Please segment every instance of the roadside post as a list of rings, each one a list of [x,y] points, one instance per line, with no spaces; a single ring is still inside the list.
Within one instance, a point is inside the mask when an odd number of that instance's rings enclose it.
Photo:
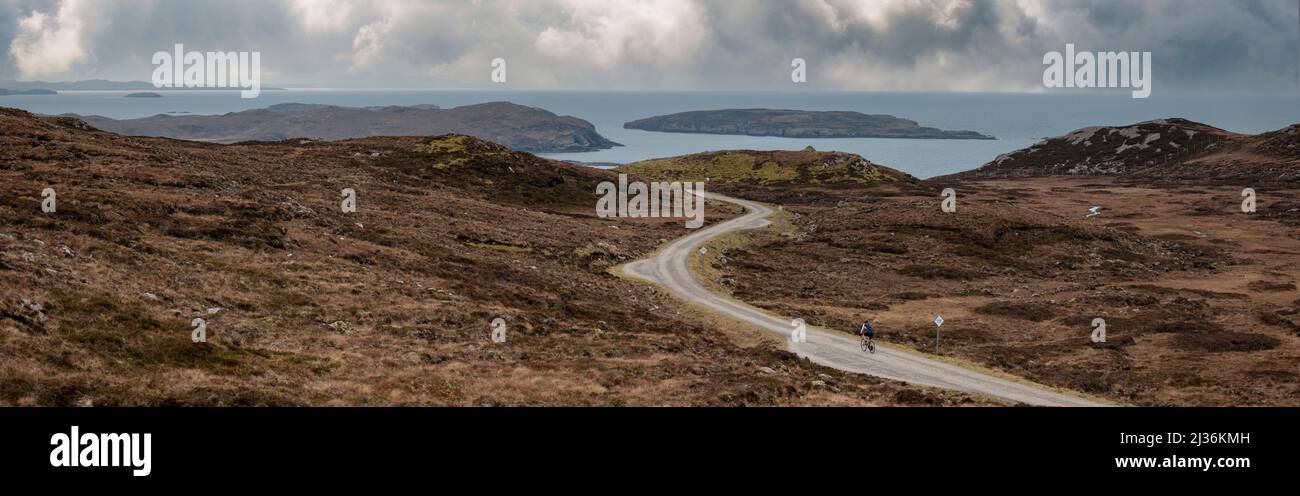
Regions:
[[[935,351],[938,352],[940,343],[940,329],[945,320],[940,316],[936,316],[934,323],[936,326]]]

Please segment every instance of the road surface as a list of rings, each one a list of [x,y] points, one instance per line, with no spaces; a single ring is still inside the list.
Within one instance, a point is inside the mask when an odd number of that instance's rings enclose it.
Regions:
[[[1038,406],[1108,406],[1101,403],[1002,378],[928,358],[919,354],[880,346],[874,355],[862,352],[858,337],[808,327],[805,342],[795,343],[788,339],[793,328],[789,318],[773,316],[765,311],[711,292],[697,281],[689,269],[689,258],[708,240],[733,231],[762,228],[770,224],[768,217],[774,212],[771,208],[758,203],[709,193],[708,198],[738,204],[748,210],[745,215],[695,232],[672,242],[661,250],[655,257],[630,263],[623,268],[626,274],[656,283],[682,298],[730,318],[751,324],[765,331],[785,337],[791,351],[816,363],[837,369],[916,384],[957,390]]]

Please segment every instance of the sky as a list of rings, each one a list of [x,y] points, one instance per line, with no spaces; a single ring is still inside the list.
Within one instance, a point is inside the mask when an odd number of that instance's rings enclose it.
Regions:
[[[260,51],[264,86],[372,87],[498,86],[511,89],[639,90],[1042,91],[1044,53],[1063,50],[1066,42],[1088,51],[1152,51],[1155,85],[1163,91],[1257,93],[1300,92],[1300,0],[223,0],[0,0],[0,80],[150,80],[153,54],[182,42],[188,51]],[[798,57],[807,62],[807,82],[797,88],[791,80],[791,59]],[[506,60],[506,82],[497,86],[490,79],[493,58]]]

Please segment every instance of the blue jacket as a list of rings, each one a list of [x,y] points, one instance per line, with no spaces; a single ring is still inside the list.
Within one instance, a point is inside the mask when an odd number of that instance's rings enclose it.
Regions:
[[[873,327],[870,322],[865,322],[862,327],[860,331],[863,334],[869,336],[874,336],[875,332]]]

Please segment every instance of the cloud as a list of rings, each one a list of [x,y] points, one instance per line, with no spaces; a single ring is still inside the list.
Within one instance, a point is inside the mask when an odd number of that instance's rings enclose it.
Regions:
[[[1300,28],[1297,2],[1284,0],[1239,0],[1193,4],[1178,0],[1153,0],[1141,2],[1118,0],[1042,0],[1051,14],[1043,19],[1056,43],[1074,42],[1082,49],[1097,50],[1112,46],[1153,52],[1157,87],[1178,87],[1194,90],[1227,90],[1246,91],[1263,89],[1293,91],[1300,80],[1300,63],[1296,60],[1300,49]]]
[[[91,4],[88,0],[64,0],[55,11],[34,11],[18,20],[17,30],[9,46],[9,51],[21,75],[26,78],[39,78],[66,75],[78,64],[89,59],[84,30],[87,24],[86,19],[92,13]]]
[[[352,71],[365,70],[377,64],[386,50],[385,41],[393,27],[391,21],[382,21],[367,24],[358,29],[353,41],[352,63],[348,69]]]
[[[0,56],[0,75],[13,72],[23,77],[148,79],[150,54],[179,42],[198,50],[260,50],[268,84],[312,84],[342,86],[428,86],[448,79],[487,87],[492,58],[503,57],[509,64],[509,88],[576,89],[796,89],[789,80],[791,58],[802,57],[809,63],[806,90],[876,90],[1041,91],[1042,54],[1071,43],[1088,50],[1153,51],[1157,89],[1194,91],[1293,91],[1300,78],[1300,38],[1295,0],[1240,0],[1192,3],[1181,0],[598,0],[225,0],[0,0],[0,41],[10,48]]]
[[[319,33],[337,32],[346,28],[353,14],[357,9],[356,5],[348,0],[288,0],[288,5],[293,13],[298,16],[303,26],[308,32]]]
[[[765,2],[746,3],[743,17],[733,17],[729,2],[719,1],[710,6],[720,21],[714,24],[722,42],[713,66],[721,73],[743,72],[746,66],[781,67],[781,58],[802,57],[809,63],[809,86],[825,89],[894,90],[1023,90],[1035,83],[1041,51],[1036,51],[1036,25],[1022,10],[1005,1],[883,0],[875,3],[823,0],[803,2],[792,8]],[[767,36],[755,36],[754,29],[761,30]]]
[[[626,64],[643,64],[662,67],[671,67],[685,65],[693,61],[693,55],[707,38],[708,26],[704,24],[703,13],[699,5],[688,0],[628,0],[617,2],[597,0],[567,0],[560,2],[569,19],[561,26],[547,26],[536,36],[535,47],[540,55],[573,62],[601,69],[614,69]]]

